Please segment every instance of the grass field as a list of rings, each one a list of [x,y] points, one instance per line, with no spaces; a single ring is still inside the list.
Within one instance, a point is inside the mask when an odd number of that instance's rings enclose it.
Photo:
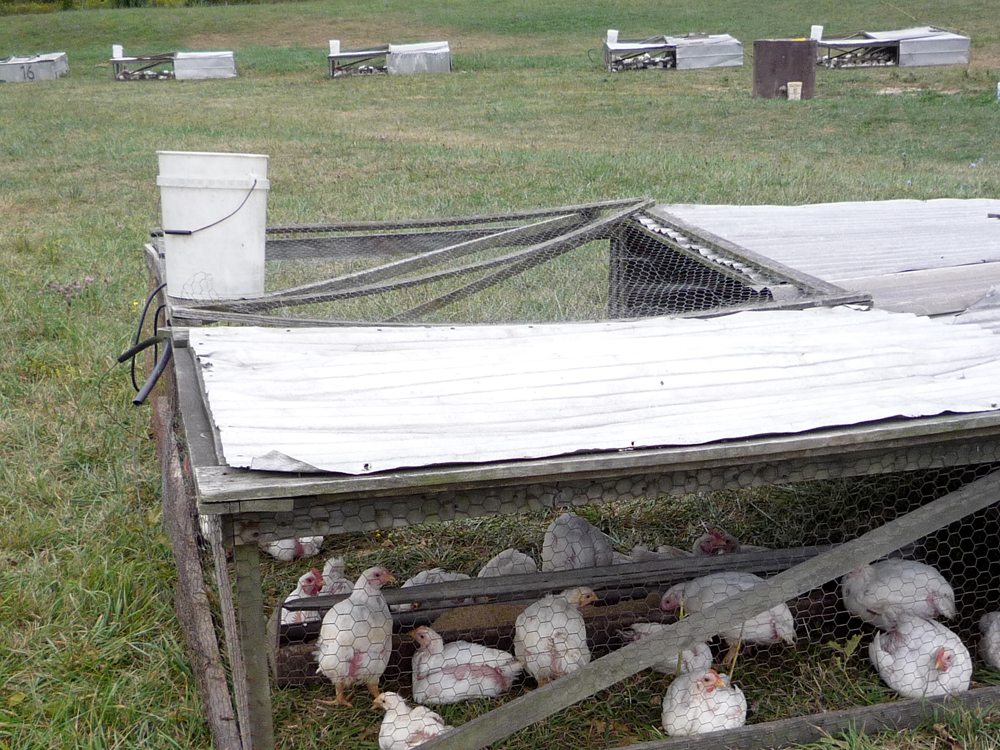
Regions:
[[[130,342],[147,285],[140,250],[158,216],[156,149],[234,151],[270,154],[269,222],[278,223],[444,216],[648,195],[662,202],[790,203],[901,198],[996,198],[1000,187],[1000,30],[993,5],[979,0],[897,0],[891,3],[821,0],[808,6],[788,0],[706,0],[688,5],[646,0],[595,0],[591,2],[335,1],[168,9],[80,11],[2,19],[0,56],[64,50],[72,72],[54,83],[0,84],[0,748],[208,748],[210,740],[173,614],[171,553],[159,525],[158,470],[152,450],[148,408],[133,408],[128,372],[114,361]],[[617,27],[623,37],[702,31],[732,33],[751,50],[753,39],[805,35],[813,23],[825,24],[827,35],[928,23],[969,33],[974,41],[970,67],[818,71],[815,99],[804,103],[751,99],[752,59],[738,69],[608,75],[598,61],[604,30]],[[456,69],[447,76],[328,79],[325,55],[330,37],[350,48],[376,43],[449,39]],[[235,81],[114,83],[106,60],[114,42],[130,53],[233,48],[240,75]],[[277,702],[282,747],[374,746],[370,729],[333,734],[334,711],[285,694]],[[972,748],[996,747],[1000,716],[947,718],[947,736],[934,728],[880,740],[879,748],[956,747],[947,737],[960,736]],[[867,742],[850,736],[826,747],[867,748]],[[350,543],[371,553],[383,542],[359,539]],[[551,743],[542,728],[521,742]],[[592,727],[608,727],[605,717],[593,716]]]

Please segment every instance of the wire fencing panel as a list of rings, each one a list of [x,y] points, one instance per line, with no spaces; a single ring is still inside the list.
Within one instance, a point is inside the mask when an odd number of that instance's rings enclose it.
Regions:
[[[331,617],[330,599],[274,601],[283,618],[306,615],[307,622],[281,625],[274,642],[279,685],[342,684],[356,705],[368,705],[367,689],[395,694],[382,709],[405,732],[418,726],[413,706],[427,705],[441,716],[441,724],[457,725],[631,643],[642,646],[666,626],[745,590],[791,565],[863,535],[987,474],[992,464],[976,466],[687,495],[662,503],[655,497],[528,514],[477,543],[473,522],[398,529],[323,546],[347,571],[326,577],[354,590],[357,601]],[[945,695],[997,680],[996,612],[1000,609],[1000,508],[994,504],[900,548],[883,561],[860,569],[678,650],[654,651],[652,667],[569,710],[587,716],[586,726],[553,728],[545,741],[557,747],[593,743],[591,721],[610,721],[609,745],[652,740],[665,734],[737,726],[730,719],[681,720],[678,674],[698,674],[711,693],[739,707],[738,688],[747,707],[735,711],[740,721],[755,723],[912,697]],[[382,598],[393,630],[372,676],[372,599]],[[405,585],[357,596],[366,570],[383,566]],[[273,583],[292,590],[299,576],[321,568],[319,561],[274,566]],[[326,637],[343,662],[341,672],[318,670],[317,654]],[[358,622],[345,639],[343,617]],[[505,571],[499,578],[477,576],[483,570]]]

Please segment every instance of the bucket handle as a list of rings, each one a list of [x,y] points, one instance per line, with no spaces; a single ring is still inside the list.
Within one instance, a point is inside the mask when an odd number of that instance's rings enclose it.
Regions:
[[[257,179],[254,179],[253,183],[246,195],[238,207],[228,215],[218,220],[198,229],[190,230],[176,230],[164,229],[163,232],[166,235],[175,235],[188,236],[208,229],[222,223],[232,217],[242,209],[251,196],[257,184]]]

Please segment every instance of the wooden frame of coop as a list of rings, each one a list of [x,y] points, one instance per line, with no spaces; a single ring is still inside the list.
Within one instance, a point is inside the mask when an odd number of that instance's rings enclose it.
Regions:
[[[223,320],[285,326],[317,324],[299,319],[266,318],[238,303],[182,304],[161,294],[174,359],[155,409],[167,521],[177,558],[185,631],[218,747],[264,750],[274,747],[270,683],[289,684],[287,663],[304,655],[282,648],[282,633],[266,627],[258,543],[296,536],[337,534],[655,495],[665,498],[718,490],[950,467],[981,467],[1000,462],[1000,414],[994,412],[883,420],[859,425],[688,446],[585,453],[547,458],[394,470],[362,476],[263,472],[226,466],[186,326]],[[630,564],[607,568],[466,581],[421,587],[419,599],[432,609],[435,602],[467,596],[522,598],[578,585],[646,592],[669,582],[725,568],[778,574],[712,609],[712,618],[697,612],[672,625],[662,643],[679,646],[783,602],[787,602],[996,502],[1000,476],[989,474],[851,541],[837,546],[744,553],[732,557]],[[820,305],[860,300],[827,284],[798,275],[653,210],[648,223],[631,223],[621,232],[620,221],[650,208],[648,202],[622,202],[613,218],[588,234],[612,239],[610,313],[626,317],[625,300],[647,299],[637,314],[649,314],[648,298],[615,293],[624,265],[644,261],[630,237],[653,235],[697,263],[708,254],[729,260],[718,272],[723,279],[747,273],[732,267],[734,259],[810,285]],[[491,744],[649,666],[655,656],[634,646],[627,646],[425,744],[427,748],[480,748]],[[868,729],[913,725],[946,700],[914,700],[747,726],[730,731],[644,744],[636,748],[777,746],[806,741],[853,726]],[[212,548],[233,685],[227,684],[204,592],[193,524],[195,500]],[[289,253],[322,253],[365,241],[347,235],[330,240],[288,241]],[[1000,688],[981,688],[950,699],[970,706],[1000,702]],[[165,278],[156,242],[145,253],[154,288]],[[413,600],[413,592],[386,591],[389,603]],[[231,552],[235,576],[235,601],[226,564]],[[627,619],[628,603],[603,615]],[[282,243],[268,242],[268,257],[281,255]],[[542,213],[564,215],[569,208],[588,213],[584,207],[565,207]],[[390,235],[413,223],[385,224]],[[805,304],[798,300],[784,305],[793,309]],[[333,227],[348,233],[356,224]]]

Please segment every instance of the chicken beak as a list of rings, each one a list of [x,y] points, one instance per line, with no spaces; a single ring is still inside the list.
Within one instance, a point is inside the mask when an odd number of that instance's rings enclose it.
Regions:
[[[727,686],[725,681],[720,674],[718,674],[713,668],[712,673],[714,676],[714,682],[711,687],[709,691],[719,688],[726,688]]]
[[[384,705],[382,700],[385,693],[381,693],[373,701],[372,707],[374,708],[384,709]]]
[[[320,571],[314,568],[310,572],[312,573],[315,579],[315,585],[317,591],[322,588],[325,582]]]
[[[937,653],[935,661],[935,668],[942,672],[946,672],[949,668],[951,664],[951,659],[944,648],[941,648]]]
[[[390,572],[385,579],[384,583],[388,584],[389,583],[395,583],[397,580]]]

